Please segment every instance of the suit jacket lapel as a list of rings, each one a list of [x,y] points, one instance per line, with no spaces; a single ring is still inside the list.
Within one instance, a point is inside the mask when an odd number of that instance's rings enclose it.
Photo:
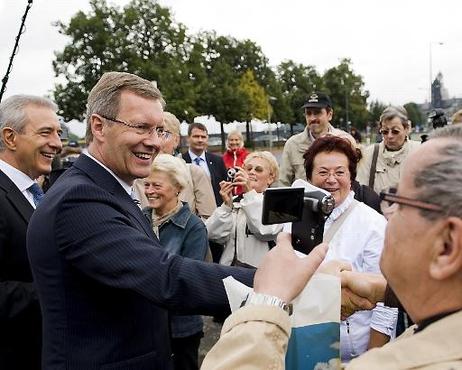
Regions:
[[[11,205],[15,208],[27,224],[34,210],[34,209],[29,202],[22,193],[7,175],[0,171],[0,185],[4,190],[6,194],[6,198],[10,201]]]
[[[111,193],[122,204],[124,209],[131,215],[150,238],[156,238],[151,228],[147,219],[125,190],[115,178],[105,169],[92,159],[85,155],[81,155],[73,165],[75,167],[88,174],[88,175],[97,185]]]

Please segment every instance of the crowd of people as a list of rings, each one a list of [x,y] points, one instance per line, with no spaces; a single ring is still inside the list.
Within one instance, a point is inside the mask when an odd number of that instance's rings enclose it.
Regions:
[[[209,152],[207,127],[197,122],[188,125],[188,150],[180,153],[180,121],[166,110],[161,92],[150,82],[130,73],[112,72],[104,74],[88,95],[86,142],[84,150],[73,144],[63,147],[56,105],[47,99],[28,95],[12,95],[0,104],[0,369],[171,369],[180,370],[199,369],[198,349],[204,333],[202,314],[224,319],[231,313],[222,279],[231,276],[254,289],[237,310],[224,321],[221,337],[203,361],[201,369],[283,369],[290,328],[290,305],[317,270],[333,274],[341,280],[340,359],[346,369],[462,369],[462,198],[457,190],[462,186],[462,125],[456,123],[434,131],[425,144],[409,139],[412,125],[403,106],[387,106],[380,118],[381,142],[364,148],[356,129],[353,136],[330,125],[335,109],[328,94],[313,91],[303,105],[307,128],[285,142],[280,165],[271,151],[247,151],[240,131],[229,132],[224,155]],[[261,221],[265,190],[277,186],[316,187],[332,195],[336,205],[325,221],[323,242],[304,258],[299,258],[291,245],[291,224],[264,225]],[[397,326],[399,312],[409,316],[414,325],[408,329]]]

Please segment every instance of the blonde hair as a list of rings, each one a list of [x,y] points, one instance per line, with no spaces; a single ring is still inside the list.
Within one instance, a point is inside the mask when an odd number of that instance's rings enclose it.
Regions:
[[[249,153],[244,162],[244,166],[253,159],[256,158],[260,158],[266,160],[269,166],[269,169],[272,176],[273,174],[273,182],[277,180],[279,176],[279,169],[277,161],[273,154],[268,151],[256,151],[256,152]]]
[[[462,109],[454,113],[454,114],[451,118],[452,124],[455,124],[462,123]]]
[[[170,113],[171,112],[164,111],[164,123],[165,129],[175,135],[180,136],[180,122],[174,114]]]
[[[151,173],[158,172],[164,173],[168,175],[173,185],[178,187],[180,192],[188,185],[187,179],[187,175],[185,172],[185,167],[187,171],[187,169],[182,159],[173,156],[168,154],[158,154],[154,160],[151,169]]]

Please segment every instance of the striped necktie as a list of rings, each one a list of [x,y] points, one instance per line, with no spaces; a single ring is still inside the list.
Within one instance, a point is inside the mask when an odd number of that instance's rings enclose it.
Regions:
[[[38,205],[41,201],[44,195],[44,193],[38,184],[34,182],[27,190],[33,195],[33,200],[36,207],[38,206]]]

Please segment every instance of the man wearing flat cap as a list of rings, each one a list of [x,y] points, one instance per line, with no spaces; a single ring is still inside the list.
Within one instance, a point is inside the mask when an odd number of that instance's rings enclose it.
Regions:
[[[333,116],[333,110],[331,98],[326,94],[321,92],[315,92],[310,94],[302,107],[305,113],[306,127],[304,131],[289,138],[286,143],[283,150],[279,182],[284,186],[290,186],[296,178],[306,180],[306,176],[303,155],[316,138],[329,134],[347,138],[356,147],[354,138],[344,131],[334,128],[330,123]]]

